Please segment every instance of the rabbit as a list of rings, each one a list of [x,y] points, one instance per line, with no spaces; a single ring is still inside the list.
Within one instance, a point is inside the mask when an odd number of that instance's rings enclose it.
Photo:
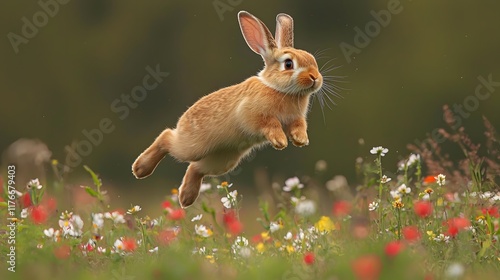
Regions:
[[[185,208],[193,204],[197,199],[202,181],[205,176],[219,176],[231,171],[254,149],[269,143],[278,151],[287,147],[289,138],[295,146],[302,147],[309,144],[306,117],[309,107],[310,96],[321,89],[323,82],[317,63],[313,55],[305,51],[294,48],[293,18],[281,12],[276,18],[277,25],[274,38],[264,23],[256,17],[245,11],[239,11],[238,16],[239,25],[243,36],[250,49],[263,57],[265,66],[259,73],[238,84],[223,88],[203,97],[193,104],[179,119],[175,129],[166,128],[154,141],[135,161],[132,166],[133,175],[139,179],[151,175],[161,160],[168,154],[181,162],[190,162],[179,189],[179,202],[181,207]]]

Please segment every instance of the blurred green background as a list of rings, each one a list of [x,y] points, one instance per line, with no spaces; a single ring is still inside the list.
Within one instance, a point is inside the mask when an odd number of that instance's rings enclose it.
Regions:
[[[93,145],[91,151],[71,173],[70,179],[86,175],[82,164],[88,165],[101,174],[105,184],[140,191],[164,191],[180,184],[186,165],[167,158],[150,178],[138,182],[132,177],[130,165],[165,127],[174,127],[179,116],[200,97],[222,87],[237,83],[258,72],[263,66],[262,60],[248,48],[241,35],[236,17],[238,10],[246,10],[257,16],[274,32],[276,14],[286,12],[295,18],[295,47],[313,52],[321,50],[340,68],[329,74],[346,77],[348,91],[341,92],[343,99],[334,99],[337,104],[323,113],[316,100],[309,114],[309,135],[311,146],[301,149],[291,146],[281,152],[268,148],[259,151],[228,178],[239,186],[254,186],[258,172],[280,176],[313,175],[317,160],[325,160],[328,165],[326,176],[330,178],[337,174],[346,175],[350,183],[354,182],[354,161],[358,156],[367,157],[372,146],[383,145],[391,150],[385,159],[387,168],[395,170],[397,161],[408,155],[407,144],[422,139],[435,128],[444,126],[441,107],[445,104],[462,104],[473,96],[480,76],[500,82],[500,40],[499,1],[273,1],[228,0],[212,1],[94,1],[1,1],[0,33],[3,37],[0,43],[0,150],[4,151],[9,145],[20,138],[36,138],[46,143],[54,158],[65,163],[65,146],[87,139],[81,131],[98,129],[101,120],[108,117],[115,129],[104,135],[101,144]],[[170,74],[125,116],[112,111],[111,105],[142,82],[147,66],[157,67]],[[487,116],[497,128],[500,124],[500,86],[485,100],[480,100],[463,124],[476,141],[482,142],[482,115]],[[339,46],[344,43],[355,47],[356,27],[364,31],[368,24],[376,34],[348,60]],[[388,9],[388,5],[398,9],[385,27],[375,24],[373,13]],[[23,35],[24,17],[31,23],[38,23],[37,32],[25,30],[31,38]],[[47,15],[39,3],[47,3],[52,15]],[[365,140],[364,147],[357,144],[360,137]],[[320,67],[328,58],[318,60]]]

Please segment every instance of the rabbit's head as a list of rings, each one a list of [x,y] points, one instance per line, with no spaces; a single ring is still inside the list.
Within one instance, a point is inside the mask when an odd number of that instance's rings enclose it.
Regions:
[[[313,55],[303,50],[293,48],[293,19],[289,15],[281,13],[277,15],[276,20],[277,24],[274,38],[264,23],[250,13],[241,10],[238,14],[239,24],[244,38],[250,48],[256,53],[262,56],[265,63],[265,67],[258,75],[260,80],[266,85],[282,93],[296,95],[308,95],[316,92],[321,89],[323,82],[323,78],[318,69],[317,63]]]

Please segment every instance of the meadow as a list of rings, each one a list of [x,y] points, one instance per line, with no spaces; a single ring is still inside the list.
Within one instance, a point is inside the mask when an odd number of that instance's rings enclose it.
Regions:
[[[239,194],[237,183],[212,180],[202,184],[202,193],[193,207],[181,209],[177,200],[177,189],[173,188],[159,207],[163,214],[151,217],[138,205],[125,205],[120,209],[111,209],[106,189],[97,172],[85,166],[93,185],[83,186],[85,193],[91,200],[85,211],[77,212],[73,209],[59,209],[65,198],[62,174],[55,174],[53,181],[43,184],[35,178],[26,186],[14,186],[16,172],[7,172],[2,178],[3,191],[0,212],[2,219],[0,248],[2,262],[0,276],[4,279],[287,279],[497,279],[500,272],[499,224],[500,220],[499,205],[500,144],[493,126],[484,118],[485,140],[482,146],[473,142],[463,128],[438,131],[448,141],[441,143],[430,137],[418,145],[409,145],[410,152],[395,168],[384,166],[384,157],[392,152],[390,147],[366,147],[366,154],[356,160],[356,168],[361,184],[349,187],[341,175],[326,181],[313,176],[301,178],[293,177],[281,182],[275,182],[273,189],[275,206],[263,199],[258,206],[248,206]],[[253,212],[255,223],[245,223],[239,218],[242,211]],[[329,196],[319,199],[310,191],[316,188],[327,190]],[[459,149],[464,156],[452,159],[446,154],[449,149]],[[316,172],[321,172],[325,163],[318,163]],[[453,118],[448,117],[448,126],[453,127]]]

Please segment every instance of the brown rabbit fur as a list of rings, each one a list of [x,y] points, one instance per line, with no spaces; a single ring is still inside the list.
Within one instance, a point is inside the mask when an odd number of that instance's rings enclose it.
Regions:
[[[221,89],[203,97],[188,109],[180,118],[175,129],[166,128],[147,149],[137,158],[132,167],[133,173],[138,179],[149,176],[164,157],[168,154],[180,161],[190,163],[183,179],[179,194],[179,201],[182,207],[187,207],[194,203],[198,196],[200,187],[204,176],[216,176],[224,174],[235,168],[244,157],[254,148],[269,142],[276,150],[287,148],[289,136],[294,145],[301,147],[309,144],[306,119],[310,96],[321,88],[323,80],[314,57],[306,51],[293,48],[293,19],[284,13],[277,16],[276,41],[272,36],[268,29],[259,19],[247,12],[242,11],[237,15],[243,36],[251,49],[263,57],[265,64],[264,69],[256,76],[251,77],[239,84]]]

